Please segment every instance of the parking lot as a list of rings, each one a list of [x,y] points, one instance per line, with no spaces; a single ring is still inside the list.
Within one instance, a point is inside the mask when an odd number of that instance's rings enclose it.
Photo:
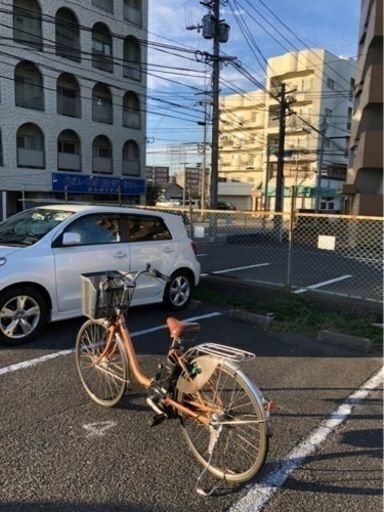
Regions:
[[[145,406],[145,393],[135,384],[120,406],[114,409],[104,409],[91,402],[82,389],[76,371],[73,350],[76,332],[81,324],[81,319],[51,324],[38,340],[18,348],[0,348],[0,378],[2,394],[2,414],[0,420],[0,512],[23,511],[194,511],[200,510],[241,512],[246,510],[285,511],[297,510],[318,511],[336,509],[356,511],[381,510],[382,478],[382,400],[379,389],[383,378],[378,375],[381,365],[380,354],[364,355],[318,343],[311,338],[263,330],[259,327],[230,319],[225,312],[208,306],[193,304],[177,317],[198,318],[203,328],[196,342],[214,341],[254,351],[257,357],[244,365],[244,369],[269,398],[275,400],[277,407],[273,419],[273,435],[266,464],[256,478],[244,488],[234,488],[224,484],[212,498],[201,498],[195,492],[196,480],[201,470],[185,443],[177,420],[170,420],[152,429],[148,424],[153,414]],[[142,367],[149,373],[153,373],[166,350],[168,339],[164,324],[167,312],[161,307],[132,308],[129,323]]]

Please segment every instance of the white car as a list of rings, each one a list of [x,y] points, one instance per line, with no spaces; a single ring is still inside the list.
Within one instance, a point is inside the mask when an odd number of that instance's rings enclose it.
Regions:
[[[192,288],[198,284],[200,276],[200,266],[195,255],[193,242],[189,239],[181,216],[130,208],[71,205],[55,205],[34,208],[18,213],[0,224],[0,341],[10,344],[24,343],[35,337],[48,321],[56,321],[82,316],[80,274],[89,272],[111,270],[134,272],[145,267],[147,263],[171,278],[168,283],[145,276],[141,276],[131,305],[140,305],[163,302],[169,308],[177,310],[186,307],[191,298]]]

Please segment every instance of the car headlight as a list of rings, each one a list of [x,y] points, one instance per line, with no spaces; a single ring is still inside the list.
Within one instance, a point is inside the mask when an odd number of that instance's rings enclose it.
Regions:
[[[2,266],[6,263],[6,259],[5,257],[1,257],[3,258],[0,258],[0,266]]]

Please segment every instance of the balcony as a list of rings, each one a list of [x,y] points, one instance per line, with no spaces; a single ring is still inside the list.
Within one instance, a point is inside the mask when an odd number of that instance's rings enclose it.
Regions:
[[[112,73],[113,71],[113,60],[112,56],[106,54],[94,48],[92,50],[92,66],[95,68]]]
[[[141,10],[130,6],[125,4],[124,7],[124,18],[125,20],[137,25],[140,26],[142,25],[142,14]]]
[[[136,111],[130,111],[124,110],[123,113],[123,126],[135,129],[140,129],[140,113]]]
[[[30,149],[18,148],[17,151],[17,163],[18,167],[37,168],[44,168],[44,150],[34,150]]]
[[[58,153],[58,169],[62,170],[75,171],[80,171],[81,169],[81,158],[79,154],[62,153]]]
[[[93,5],[98,8],[110,13],[113,13],[113,0],[92,0],[92,5]]]
[[[140,162],[138,161],[127,160],[123,160],[123,167],[122,172],[123,170],[123,175],[138,176],[140,176]]]
[[[93,163],[92,170],[94,173],[111,174],[113,169],[112,163],[112,159],[111,158],[99,157],[95,157],[94,155],[93,159]]]

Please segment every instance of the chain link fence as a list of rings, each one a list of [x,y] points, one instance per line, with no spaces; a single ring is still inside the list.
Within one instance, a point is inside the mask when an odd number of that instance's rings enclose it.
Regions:
[[[319,214],[254,212],[224,211],[207,211],[177,208],[161,210],[177,213],[183,216],[191,237],[197,244],[203,274],[229,275],[251,283],[267,284],[282,287],[294,294],[302,294],[309,291],[383,303],[383,218]]]

